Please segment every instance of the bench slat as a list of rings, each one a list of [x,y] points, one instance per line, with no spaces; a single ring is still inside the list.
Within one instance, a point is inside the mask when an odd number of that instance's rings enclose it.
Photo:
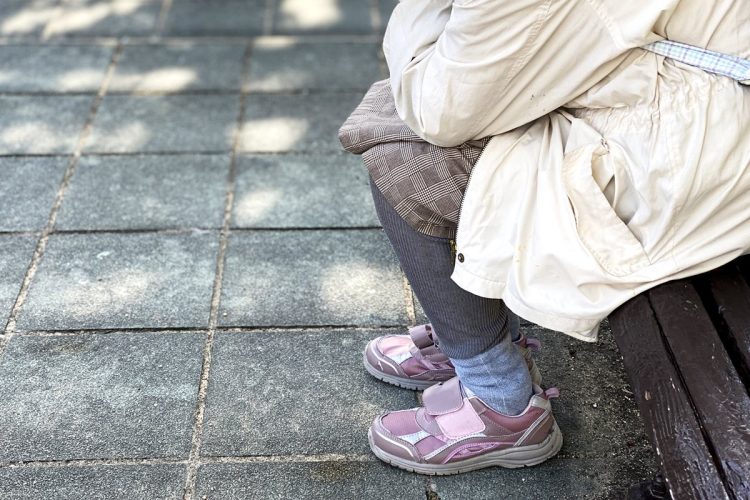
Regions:
[[[660,285],[648,293],[652,307],[710,443],[714,454],[720,462],[729,489],[739,498],[750,498],[750,429],[747,422],[750,417],[750,398],[722,343],[693,285],[683,280]]]
[[[659,326],[646,296],[642,294],[632,299],[610,315],[609,320],[638,404],[643,419],[652,444],[661,462],[662,468],[673,498],[709,498],[713,499],[728,498],[711,455],[706,444],[686,391],[678,375],[664,344]]]
[[[731,264],[707,274],[707,280],[711,293],[718,308],[718,313],[725,322],[727,329],[726,334],[735,351],[734,356],[742,365],[737,369],[744,378],[746,384],[750,378],[750,287],[740,274],[737,265]]]

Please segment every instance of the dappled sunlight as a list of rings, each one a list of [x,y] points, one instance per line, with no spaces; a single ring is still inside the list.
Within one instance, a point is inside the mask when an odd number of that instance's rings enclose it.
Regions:
[[[125,310],[134,304],[141,302],[145,293],[150,289],[159,288],[168,277],[168,274],[147,272],[134,268],[122,269],[97,277],[81,269],[75,269],[70,273],[63,276],[50,275],[47,279],[48,283],[38,285],[47,292],[45,303],[54,304],[55,309],[62,311],[71,319],[82,320],[101,315],[104,309],[110,314]],[[98,260],[111,258],[110,252],[103,252],[96,256]],[[50,286],[54,283],[63,283],[67,286]]]
[[[281,190],[277,189],[262,189],[249,192],[237,201],[235,209],[235,224],[240,225],[251,225],[260,222],[276,207],[282,196]]]
[[[317,2],[311,6],[309,0],[282,0],[279,10],[281,14],[297,29],[316,29],[327,28],[341,21],[343,16],[340,8],[335,0],[330,0],[323,2]]]
[[[382,269],[376,268],[362,262],[350,262],[331,266],[321,272],[320,281],[320,298],[325,309],[334,310],[344,308],[352,310],[358,310],[368,307],[382,290],[382,283],[385,277]]]
[[[5,35],[19,35],[28,34],[43,27],[57,15],[59,11],[59,7],[37,7],[31,2],[26,8],[18,12],[12,14],[2,21],[0,25],[0,34]]]
[[[285,117],[273,117],[271,118],[254,119],[246,121],[243,130],[243,150],[252,151],[279,152],[293,150],[295,145],[310,131],[310,120],[305,118]]]
[[[4,153],[13,153],[23,151],[29,148],[29,145],[33,144],[34,153],[49,153],[72,150],[77,137],[77,130],[72,137],[67,134],[68,130],[57,129],[49,124],[39,121],[25,121],[27,122],[5,126],[0,132],[0,151]]]
[[[254,48],[279,50],[291,48],[298,45],[298,41],[294,37],[288,36],[279,36],[271,38],[270,37],[257,39],[254,44]]]
[[[98,88],[99,85],[104,75],[101,70],[85,69],[79,69],[66,72],[59,77],[57,81],[56,87],[65,90],[75,90],[85,88]]]
[[[126,0],[97,3],[92,5],[84,5],[66,9],[64,15],[56,18],[45,28],[44,36],[53,36],[82,30],[90,28],[111,16],[117,16],[122,17],[134,14],[142,6],[141,2]]]
[[[118,73],[117,78],[117,87],[131,89],[135,91],[178,91],[186,89],[189,85],[197,81],[198,76],[195,70],[183,67],[164,67],[148,72],[132,74],[124,74]]]
[[[268,91],[304,88],[310,87],[316,83],[315,76],[313,69],[306,69],[291,67],[284,67],[277,69],[272,73],[262,78],[255,76],[250,85],[251,90],[257,90]]]
[[[124,124],[111,131],[106,131],[106,133],[98,133],[96,127],[89,140],[88,145],[88,149],[95,151],[125,151],[138,150],[147,144],[151,139],[151,134],[146,125],[139,121],[135,121],[130,123]]]

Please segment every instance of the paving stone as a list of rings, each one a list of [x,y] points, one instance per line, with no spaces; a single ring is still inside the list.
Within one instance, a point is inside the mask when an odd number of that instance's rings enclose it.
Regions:
[[[5,500],[36,500],[53,498],[58,500],[131,500],[136,498],[147,499],[177,500],[183,497],[185,465],[116,465],[6,468],[0,469],[0,495]]]
[[[0,47],[0,58],[3,62],[0,72],[0,91],[9,92],[95,92],[99,89],[112,55],[112,47],[89,45],[45,45],[23,46],[8,45]]]
[[[628,486],[652,476],[655,471],[649,464],[633,463],[625,459],[608,460],[595,460],[553,459],[538,466],[520,469],[512,469],[492,468],[456,476],[434,477],[438,497],[442,500],[495,500],[500,498],[517,499],[523,498],[544,499],[606,499],[625,498]]]
[[[341,151],[341,146],[337,137],[339,127],[360,102],[363,93],[348,93],[293,95],[249,95],[244,125],[241,135],[240,150],[244,152],[325,151]]]
[[[325,231],[280,231],[236,232],[231,235],[226,262],[219,320],[222,325],[233,326],[348,325],[401,325],[406,323],[401,274],[390,246],[380,230]]]
[[[0,327],[4,328],[7,319],[19,293],[24,276],[33,254],[38,237],[30,236],[17,236],[1,235],[0,240]]]
[[[239,108],[239,97],[230,95],[179,95],[175,96],[110,96],[105,98],[94,122],[94,127],[86,147],[86,152],[122,153],[127,152],[218,152],[230,150]]]
[[[229,155],[177,155],[137,156],[83,156],[72,179],[56,223],[57,229],[144,229],[197,227],[202,228],[221,228],[223,221],[226,192],[226,181],[230,163]]]
[[[360,498],[370,500],[423,500],[425,496],[424,480],[418,476],[404,472],[379,464],[367,462],[317,462],[313,463],[262,463],[240,464],[211,464],[200,467],[195,497],[205,499],[245,500],[254,499],[300,499],[319,500]]]
[[[561,397],[553,401],[555,415],[566,439],[561,453],[565,456],[593,458],[650,456],[650,446],[644,432],[637,406],[632,398],[620,356],[608,327],[605,323],[600,332],[600,341],[595,344],[581,342],[565,335],[538,327],[524,328],[525,333],[542,341],[543,349],[536,357],[543,376],[545,385],[558,387],[561,391]]]
[[[242,333],[217,333],[215,340],[204,427],[203,455],[270,455],[338,453],[369,453],[367,430],[374,417],[386,409],[402,409],[416,406],[415,393],[382,383],[369,375],[362,366],[362,353],[367,342],[374,337],[391,331],[258,331]]]
[[[197,334],[137,333],[105,333],[43,337],[17,336],[9,343],[0,365],[0,392],[5,403],[0,408],[0,436],[3,446],[0,450],[0,461],[165,457],[187,457],[191,444],[193,415],[198,392],[204,337]]]
[[[175,0],[169,12],[165,29],[165,33],[169,35],[196,36],[208,35],[243,36],[254,36],[263,34],[266,11],[266,0]]]
[[[111,92],[175,92],[189,90],[233,90],[239,92],[241,83],[244,48],[244,44],[207,45],[203,44],[181,44],[179,45],[129,45],[125,48],[109,87]]]
[[[240,157],[233,211],[233,225],[237,227],[327,227],[380,226],[372,203],[367,173],[357,156],[340,154],[318,155],[265,155]]]
[[[248,87],[250,91],[285,91],[305,89],[367,89],[375,81],[380,79],[378,52],[379,48],[375,44],[353,43],[298,43],[285,39],[275,39],[256,43],[253,49],[250,65],[250,79]]]
[[[332,33],[371,34],[373,29],[369,2],[358,0],[279,0],[275,5],[273,34],[299,34]]]
[[[0,4],[0,35],[7,36],[27,36],[40,34],[46,25],[59,14],[59,0],[3,0]]]
[[[0,96],[0,154],[27,154],[72,153],[87,117],[93,100],[92,96]]]
[[[162,2],[158,0],[64,0],[61,5],[60,14],[54,17],[45,28],[44,32],[45,36],[93,36],[149,35],[154,33]]]
[[[198,327],[207,326],[215,270],[218,236],[215,232],[194,232],[186,234],[131,233],[127,234],[58,234],[51,237],[18,322],[18,329],[48,330],[103,328]]]
[[[4,200],[0,207],[0,231],[23,231],[40,230],[46,225],[56,194],[59,185],[62,180],[68,161],[66,157],[5,157],[0,159],[0,200]]]

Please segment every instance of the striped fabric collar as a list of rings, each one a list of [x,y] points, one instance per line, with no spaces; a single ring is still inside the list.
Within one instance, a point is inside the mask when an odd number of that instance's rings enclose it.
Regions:
[[[732,78],[746,85],[750,85],[750,61],[731,55],[708,50],[682,43],[666,40],[661,40],[642,47],[645,49],[658,54],[704,70],[708,72]]]

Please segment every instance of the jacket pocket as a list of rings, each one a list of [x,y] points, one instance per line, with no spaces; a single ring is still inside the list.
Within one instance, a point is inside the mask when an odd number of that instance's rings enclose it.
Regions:
[[[626,182],[627,175],[622,166],[618,164],[617,152],[624,153],[620,148],[615,148],[611,151],[604,139],[599,136],[599,141],[582,145],[565,154],[562,169],[562,174],[567,195],[574,213],[579,240],[604,270],[611,275],[619,277],[625,276],[637,271],[651,263],[641,243],[615,211],[602,190],[602,172],[609,174],[614,182]]]

